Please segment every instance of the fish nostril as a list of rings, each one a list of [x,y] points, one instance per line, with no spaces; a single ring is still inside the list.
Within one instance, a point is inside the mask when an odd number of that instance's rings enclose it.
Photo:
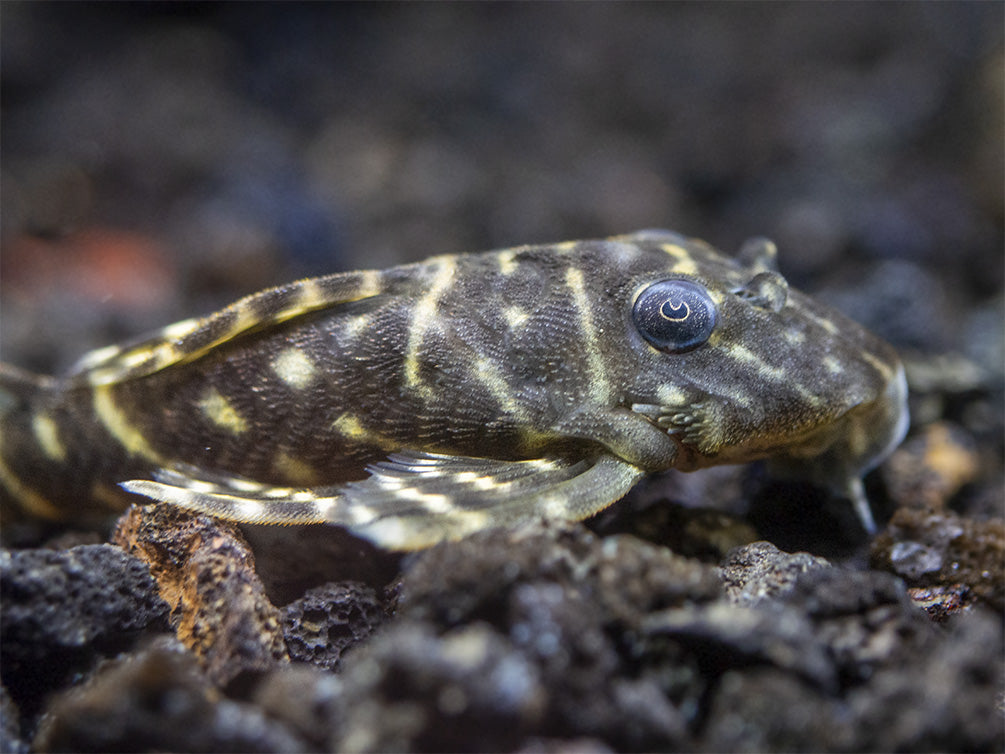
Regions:
[[[775,272],[761,272],[756,275],[741,288],[735,290],[734,294],[755,306],[775,312],[779,312],[786,304],[788,293],[788,283],[781,275]]]

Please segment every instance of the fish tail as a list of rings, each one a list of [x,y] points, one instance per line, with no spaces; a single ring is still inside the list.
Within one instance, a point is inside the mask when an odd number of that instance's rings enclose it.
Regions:
[[[7,520],[17,511],[49,519],[61,518],[59,509],[35,488],[37,480],[31,479],[33,467],[37,472],[37,462],[33,462],[32,457],[45,452],[38,436],[45,428],[35,418],[36,410],[55,389],[55,381],[50,378],[32,373],[7,364],[0,363],[0,508]]]
[[[65,423],[66,417],[51,409],[58,404],[62,389],[60,381],[51,377],[35,374],[7,364],[0,363],[0,510],[6,520],[26,515],[51,520],[68,519],[66,496],[59,494],[67,476],[65,472],[71,455]]]

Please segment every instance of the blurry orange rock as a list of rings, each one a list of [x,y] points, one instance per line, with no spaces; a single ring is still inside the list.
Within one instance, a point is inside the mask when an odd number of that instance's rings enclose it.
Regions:
[[[170,263],[170,256],[156,239],[138,232],[111,228],[92,227],[57,238],[45,238],[27,235],[20,235],[5,243],[0,258],[0,268],[6,295],[36,299],[52,296],[71,296],[75,298],[88,299],[125,309],[148,310],[165,306],[175,294],[178,278],[177,269]]]

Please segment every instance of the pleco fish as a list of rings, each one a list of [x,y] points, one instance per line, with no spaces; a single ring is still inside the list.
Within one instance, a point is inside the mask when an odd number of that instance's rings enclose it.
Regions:
[[[46,518],[69,518],[152,499],[236,521],[269,524],[335,523],[386,548],[414,549],[488,528],[539,519],[580,520],[610,506],[647,473],[673,468],[685,471],[764,458],[826,485],[851,500],[866,530],[874,527],[860,477],[890,453],[907,430],[906,388],[903,369],[893,348],[844,316],[789,288],[775,267],[775,246],[762,238],[748,242],[734,261],[702,242],[663,230],[618,237],[432,258],[422,263],[303,280],[254,294],[208,317],[180,322],[141,342],[92,351],[64,378],[43,377],[0,366],[0,490],[4,502]]]

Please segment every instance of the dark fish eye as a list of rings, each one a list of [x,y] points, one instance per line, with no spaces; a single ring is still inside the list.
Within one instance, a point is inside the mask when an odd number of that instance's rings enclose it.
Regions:
[[[706,342],[716,325],[717,311],[714,303],[704,287],[688,280],[671,279],[657,282],[642,290],[636,299],[632,313],[634,323],[640,334],[655,348],[670,353],[681,353],[695,348]]]

